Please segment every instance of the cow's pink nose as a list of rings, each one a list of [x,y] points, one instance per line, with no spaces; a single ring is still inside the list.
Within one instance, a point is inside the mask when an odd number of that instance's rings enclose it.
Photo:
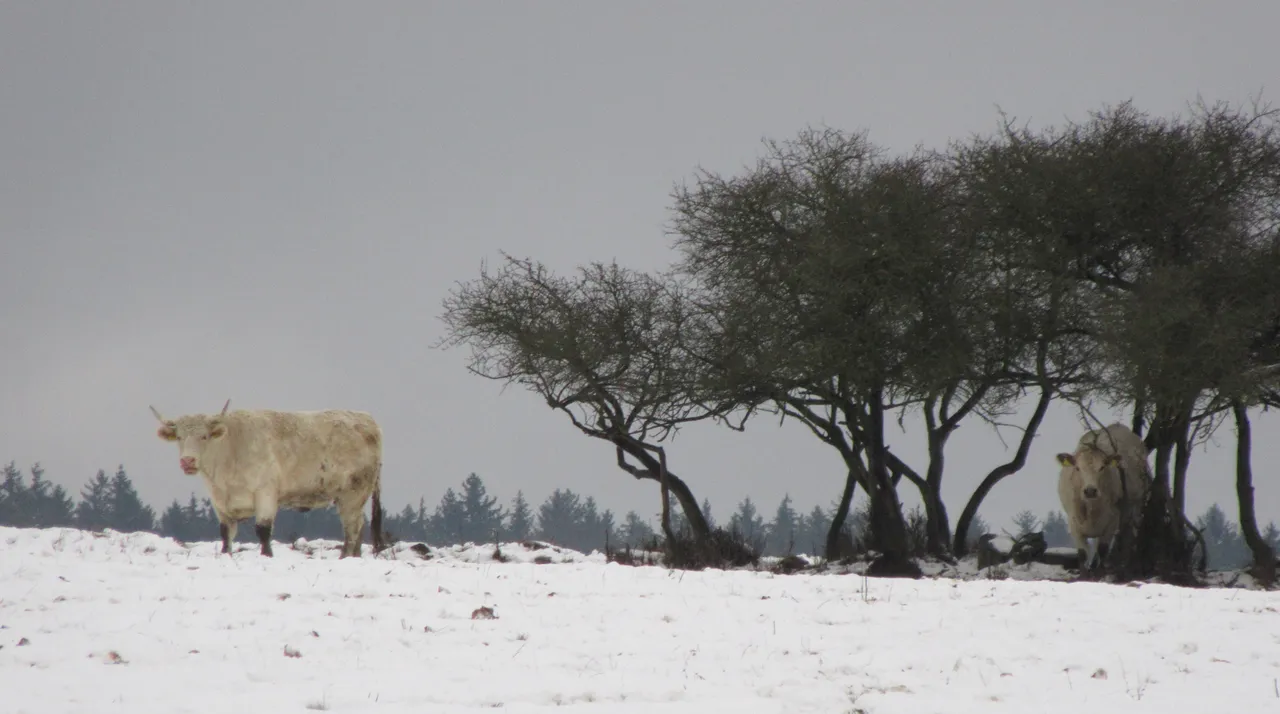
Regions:
[[[195,463],[195,459],[192,457],[182,457],[180,460],[180,464],[183,469],[189,469],[194,467]]]

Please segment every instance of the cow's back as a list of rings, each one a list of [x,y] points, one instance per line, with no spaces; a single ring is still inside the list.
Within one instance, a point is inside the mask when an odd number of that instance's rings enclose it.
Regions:
[[[317,507],[332,502],[336,495],[350,489],[371,490],[370,474],[375,476],[382,457],[382,431],[371,415],[365,412],[345,410],[302,411],[243,410],[227,414],[228,435],[234,439],[233,445],[242,468],[266,467],[272,473],[281,504]]]
[[[1145,444],[1141,438],[1127,426],[1119,423],[1114,423],[1106,427],[1089,431],[1082,435],[1078,442],[1077,449],[1095,448],[1107,453],[1140,454],[1140,458],[1145,458],[1146,450]]]

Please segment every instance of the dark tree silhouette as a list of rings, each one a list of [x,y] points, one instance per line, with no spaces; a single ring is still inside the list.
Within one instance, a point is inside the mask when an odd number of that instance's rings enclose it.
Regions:
[[[720,413],[689,397],[696,364],[688,355],[681,341],[691,310],[681,285],[666,277],[643,274],[614,265],[594,264],[579,270],[575,277],[559,277],[537,262],[506,257],[497,272],[483,267],[479,279],[460,285],[443,303],[447,335],[438,346],[470,346],[469,371],[486,378],[525,386],[563,414],[584,434],[612,445],[619,468],[637,478],[657,482],[663,502],[663,531],[671,539],[669,493],[675,496],[688,518],[695,538],[704,539],[711,533],[687,484],[670,471],[662,443],[681,424],[715,418]]]
[[[109,527],[122,532],[154,531],[155,527],[155,515],[153,509],[142,502],[123,466],[121,464],[110,482],[108,501],[109,519]]]
[[[534,516],[522,490],[518,490],[508,513],[506,529],[507,537],[513,540],[522,541],[531,537],[534,531]]]

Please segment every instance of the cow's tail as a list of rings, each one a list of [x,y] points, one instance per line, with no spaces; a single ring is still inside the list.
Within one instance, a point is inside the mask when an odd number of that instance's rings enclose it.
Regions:
[[[380,499],[382,463],[379,461],[375,471],[374,486],[372,494],[371,533],[375,555],[384,549],[382,521],[383,513]]]

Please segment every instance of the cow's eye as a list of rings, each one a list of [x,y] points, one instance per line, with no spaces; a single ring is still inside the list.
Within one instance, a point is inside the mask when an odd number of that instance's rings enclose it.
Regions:
[[[204,441],[208,439],[210,437],[206,434],[201,436],[201,440]]]

